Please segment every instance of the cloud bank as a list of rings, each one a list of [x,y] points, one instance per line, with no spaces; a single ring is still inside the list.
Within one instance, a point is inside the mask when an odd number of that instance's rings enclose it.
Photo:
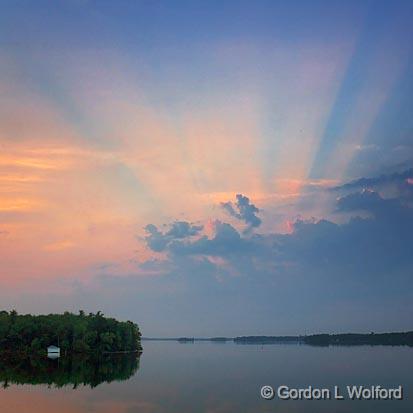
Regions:
[[[259,210],[247,197],[239,195],[236,203],[227,202],[220,205],[231,215],[248,224],[249,231],[241,231],[227,222],[215,221],[213,236],[207,236],[200,227],[182,237],[169,237],[165,242],[166,234],[153,231],[146,241],[152,251],[161,250],[154,243],[155,238],[162,238],[162,251],[166,253],[166,259],[151,262],[167,280],[180,280],[178,284],[187,287],[188,300],[203,311],[217,315],[213,309],[207,309],[209,303],[226,310],[220,317],[230,324],[238,311],[245,320],[244,332],[295,332],[351,329],[356,330],[410,328],[407,313],[399,308],[413,309],[411,303],[413,256],[410,249],[413,244],[413,194],[407,195],[399,185],[400,191],[389,199],[378,190],[386,179],[366,178],[350,185],[355,190],[336,199],[335,214],[349,217],[345,222],[338,223],[325,219],[295,220],[291,234],[270,233],[262,234],[251,234],[252,222],[259,224],[252,218]],[[265,311],[269,328],[265,328],[265,322],[256,318]],[[406,174],[400,173],[396,180],[406,180]],[[247,315],[242,303],[251,308]],[[373,182],[377,190],[371,189]]]

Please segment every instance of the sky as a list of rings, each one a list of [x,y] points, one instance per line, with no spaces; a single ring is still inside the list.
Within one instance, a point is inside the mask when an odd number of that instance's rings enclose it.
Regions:
[[[409,1],[96,1],[3,1],[0,5],[0,297],[2,308],[35,313],[89,310],[137,322],[145,336],[222,336],[360,331],[400,331],[413,329],[413,25],[413,4]]]

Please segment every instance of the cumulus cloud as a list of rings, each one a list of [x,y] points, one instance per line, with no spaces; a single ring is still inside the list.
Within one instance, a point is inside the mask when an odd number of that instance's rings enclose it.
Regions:
[[[175,255],[201,255],[220,256],[225,257],[241,253],[247,250],[250,244],[249,240],[242,238],[238,231],[234,227],[227,223],[216,221],[214,226],[215,228],[215,235],[210,239],[204,236],[197,240],[193,241],[175,241],[170,244],[170,251]]]
[[[260,226],[262,222],[260,218],[256,214],[260,212],[260,211],[254,204],[250,203],[249,198],[241,194],[237,194],[235,203],[231,202],[227,202],[221,203],[221,207],[230,215],[246,223],[247,227],[244,231],[244,233],[251,233],[252,229]]]
[[[170,229],[166,232],[166,237],[169,237],[173,239],[181,239],[197,235],[203,228],[203,226],[199,225],[194,225],[184,221],[177,221],[172,224]]]
[[[145,238],[146,243],[148,247],[152,250],[156,252],[160,252],[164,250],[166,247],[169,241],[162,232],[160,232],[156,226],[152,224],[148,224],[147,226],[146,224],[145,230],[148,234]]]
[[[156,252],[160,252],[164,251],[169,244],[175,240],[184,239],[192,237],[198,234],[204,227],[200,225],[194,225],[185,221],[176,221],[172,223],[168,231],[164,232],[160,231],[155,225],[151,224],[146,225],[145,230],[148,235],[144,238],[147,245],[150,249]]]

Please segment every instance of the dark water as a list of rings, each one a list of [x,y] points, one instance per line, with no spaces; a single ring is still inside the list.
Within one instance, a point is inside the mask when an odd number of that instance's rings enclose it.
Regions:
[[[1,381],[7,381],[5,389],[0,389],[0,413],[47,413],[51,412],[72,413],[99,412],[106,413],[172,413],[203,412],[207,413],[258,412],[375,412],[413,412],[413,349],[406,347],[333,347],[323,348],[289,344],[261,346],[203,342],[181,344],[174,342],[145,342],[143,353],[139,361],[119,359],[98,361],[82,360],[49,360],[45,364],[37,362],[8,365],[0,364]],[[332,388],[335,384],[344,388],[349,384],[397,387],[400,383],[404,389],[404,400],[400,401],[307,401],[283,401],[275,399],[268,401],[261,399],[259,392],[261,387],[267,384],[276,387],[283,384],[293,387],[304,387],[308,386]]]

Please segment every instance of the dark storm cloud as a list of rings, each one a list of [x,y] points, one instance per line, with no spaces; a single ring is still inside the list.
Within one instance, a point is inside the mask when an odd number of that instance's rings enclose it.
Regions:
[[[234,217],[246,223],[247,227],[244,232],[247,233],[251,232],[252,229],[260,226],[262,221],[256,214],[259,213],[259,209],[255,205],[250,202],[249,198],[241,194],[237,194],[235,203],[227,202],[221,203],[222,208],[229,214]]]

